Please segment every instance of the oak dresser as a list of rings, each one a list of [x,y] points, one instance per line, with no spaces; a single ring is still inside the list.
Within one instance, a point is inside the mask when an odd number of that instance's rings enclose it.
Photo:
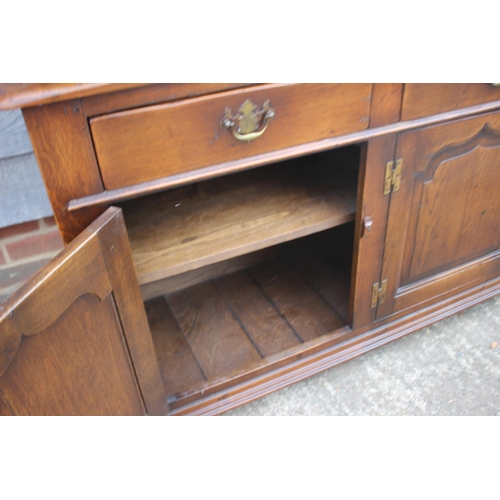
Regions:
[[[3,84],[0,88],[0,109],[21,108],[60,231],[67,245],[57,257],[0,306],[0,414],[196,415],[220,413],[341,363],[500,293],[500,87],[494,84],[361,84]]]

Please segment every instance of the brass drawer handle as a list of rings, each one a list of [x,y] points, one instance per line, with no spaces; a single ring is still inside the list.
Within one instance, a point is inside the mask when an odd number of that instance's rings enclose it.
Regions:
[[[269,121],[275,117],[275,111],[270,105],[270,100],[268,100],[262,105],[261,109],[257,110],[257,106],[247,99],[239,109],[237,114],[233,116],[230,108],[225,107],[225,114],[220,123],[220,126],[231,131],[234,137],[238,140],[249,142],[261,136],[265,131]]]

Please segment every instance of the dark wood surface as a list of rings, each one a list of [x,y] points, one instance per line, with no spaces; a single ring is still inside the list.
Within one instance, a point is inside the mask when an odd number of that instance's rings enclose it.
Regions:
[[[497,227],[500,216],[500,198],[497,193],[500,182],[500,114],[496,113],[405,134],[398,141],[397,157],[404,160],[401,189],[391,195],[382,277],[388,280],[387,301],[378,307],[377,316],[381,317],[436,298],[440,298],[496,277],[500,271],[500,235]]]
[[[215,278],[236,272],[261,262],[275,257],[275,250],[280,245],[248,253],[237,257],[212,264],[203,267],[146,284],[141,286],[141,293],[144,301],[167,293],[171,293]]]
[[[357,164],[346,168],[322,157],[309,157],[292,163],[283,163],[270,168],[258,169],[192,186],[133,201],[123,206],[134,261],[140,285],[146,284],[306,235],[342,224],[353,219],[356,205]]]
[[[312,142],[230,161],[224,161],[220,163],[192,171],[160,178],[117,189],[106,190],[96,194],[74,198],[68,202],[68,211],[71,212],[155,193],[163,190],[245,170],[254,167],[266,165],[282,161],[349,145],[362,143],[377,138],[388,137],[403,132],[464,117],[468,117],[495,110],[500,109],[500,99],[465,108],[445,112],[408,121],[402,121],[374,127],[361,131]],[[380,110],[380,120],[389,120],[395,110],[391,107]]]
[[[365,151],[365,157],[361,162],[360,180],[358,188],[358,200],[356,220],[356,229],[354,241],[354,250],[349,322],[354,328],[369,324],[375,320],[376,310],[371,308],[371,297],[373,284],[381,281],[381,271],[385,240],[387,215],[391,195],[384,195],[384,178],[386,163],[393,159],[396,140],[395,136],[370,140]],[[363,230],[363,222],[366,217],[371,218],[372,224],[369,232]]]
[[[80,233],[105,210],[105,206],[83,210],[76,214],[68,213],[67,208],[68,201],[76,197],[102,192],[103,188],[88,127],[87,121],[80,99],[41,107],[25,108],[23,113],[37,160],[47,189],[57,223],[64,241],[68,243]]]
[[[91,117],[148,106],[200,96],[218,93],[224,91],[240,88],[259,85],[257,84],[239,83],[164,83],[162,84],[153,84],[143,87],[133,88],[106,94],[100,94],[88,97],[83,100],[83,104],[87,116]]]
[[[400,120],[401,112],[401,101],[403,93],[403,84],[379,83],[373,85],[372,104],[370,115],[370,128],[373,128],[398,122]]]
[[[345,233],[324,242],[312,249],[307,249],[303,251],[295,251],[287,259],[292,268],[296,270],[304,277],[307,282],[312,284],[325,301],[342,319],[344,323],[349,324],[349,303],[344,293],[351,288],[351,276],[350,271],[353,264],[353,244],[354,236],[351,224],[347,224]]]
[[[123,83],[125,84],[107,83],[4,83],[0,83],[0,109],[10,109],[37,106],[44,104],[110,92],[142,86],[145,84]]]
[[[109,190],[195,170],[225,161],[238,160],[258,154],[367,129],[370,108],[371,84],[325,84],[319,85],[307,84],[302,85],[267,85],[233,91],[95,118],[91,120],[91,129],[104,185]],[[247,98],[259,107],[269,99],[276,115],[262,136],[249,143],[236,140],[230,132],[220,127],[226,106],[235,114]]]
[[[322,335],[338,329],[345,324],[324,298],[300,273],[284,262],[278,261],[252,268],[249,272],[265,295],[285,318],[299,338],[303,341],[311,340]]]
[[[169,396],[171,413],[218,413],[358,355],[500,292],[499,208],[497,199],[500,125],[497,114],[478,115],[500,109],[499,91],[486,84],[456,85],[407,85],[395,84],[376,84],[370,87],[369,117],[348,105],[337,114],[337,123],[346,124],[346,115],[360,117],[361,128],[350,131],[321,127],[331,123],[319,113],[320,103],[341,103],[332,93],[317,100],[309,118],[299,121],[296,111],[278,114],[262,137],[249,144],[237,144],[226,130],[211,130],[199,149],[192,147],[192,137],[203,137],[213,117],[207,112],[227,95],[241,104],[245,97],[276,89],[282,95],[298,86],[269,85],[237,90],[239,85],[175,85],[129,89],[78,99],[79,111],[56,104],[25,110],[37,154],[44,158],[42,168],[53,205],[59,208],[58,220],[68,242],[92,219],[112,200],[124,199],[354,143],[362,143],[357,200],[354,234],[347,245],[285,257],[272,246],[260,251],[257,241],[266,241],[263,233],[237,253],[239,229],[234,237],[214,238],[214,246],[223,242],[214,261],[202,259],[192,268],[179,250],[180,274],[167,278],[159,272],[143,291],[145,297],[170,292],[147,303],[153,341],[143,328],[137,340],[125,338],[145,406],[166,413],[163,384]],[[88,122],[109,124],[104,142],[113,164],[110,168],[116,187],[125,184],[120,174],[135,176],[132,181],[151,179],[128,187],[106,190],[101,180]],[[111,289],[122,283],[122,302],[115,307],[130,309],[129,327],[142,315],[138,286],[117,270],[108,274]],[[402,156],[404,161],[402,189],[384,196],[382,190],[385,164]],[[388,279],[387,301],[376,309],[369,308],[372,283]],[[172,143],[164,146],[162,117],[177,118]],[[113,236],[99,240],[106,267],[112,260]],[[175,211],[158,216],[160,233],[175,219]],[[180,239],[181,244],[195,248],[199,230]],[[299,216],[289,238],[301,237],[303,226]],[[304,128],[287,129],[274,127],[284,115],[287,123]],[[278,234],[282,239],[282,221],[278,220],[266,245]],[[224,196],[225,177],[213,184],[221,187],[214,199]],[[124,169],[115,161],[129,147]],[[364,217],[371,217],[371,231],[363,232]],[[130,265],[130,257],[116,260],[117,267]],[[150,218],[163,208],[151,202]],[[216,225],[220,230],[230,216],[223,214]],[[132,137],[126,148],[112,141]],[[149,243],[163,245],[167,240],[154,236]],[[290,197],[290,205],[302,206],[301,199]],[[275,201],[280,194],[266,186]],[[266,254],[275,264],[261,262]],[[265,229],[265,214],[257,217]],[[67,308],[80,307],[78,298]],[[176,191],[191,193],[197,186]],[[193,213],[206,213],[202,204]],[[300,184],[309,186],[308,173]],[[234,145],[218,146],[229,139]],[[198,134],[188,122],[200,127]],[[283,199],[274,206],[287,206]],[[3,412],[11,411],[3,401]],[[169,267],[163,261],[157,269]],[[139,208],[141,201],[129,205]],[[274,167],[264,166],[269,174]]]
[[[500,100],[500,88],[487,83],[461,84],[423,84],[406,84],[405,87],[402,108],[402,120],[410,120],[457,109],[473,106],[483,103]]]
[[[134,271],[131,252],[122,214],[120,209],[112,207],[106,212],[113,216],[108,225],[108,230],[100,233],[99,243],[106,265],[117,307],[120,312],[120,321],[123,328],[127,344],[148,413],[152,415],[165,415],[168,410],[164,389],[161,383],[161,377],[152,340],[136,275]]]
[[[350,258],[348,250],[340,251],[340,247],[351,247],[350,238],[342,237],[333,242],[311,247],[308,238],[302,240],[303,249],[294,251],[277,259],[146,302],[146,308],[167,393],[178,397],[202,393],[223,381],[230,381],[238,375],[257,367],[262,370],[269,369],[283,357],[290,355],[290,349],[343,329],[346,323],[337,312],[337,308],[346,311],[349,296]],[[301,264],[307,256],[311,259],[338,254],[336,272],[317,273]],[[333,253],[332,246],[338,250]],[[327,289],[327,296],[322,295]]]
[[[119,210],[111,208],[18,291],[0,306],[0,409],[2,413],[21,415],[140,415],[146,412],[164,414],[168,411],[165,395],[152,394],[150,387],[155,384],[162,389],[159,371],[154,382],[154,372],[144,373],[139,363],[135,368],[132,363],[140,357],[150,356],[148,362],[155,361],[153,348],[147,353],[137,347],[147,341],[148,327],[131,263],[130,251],[126,244],[126,239],[123,219]],[[136,303],[130,295],[123,297],[124,290],[116,286],[116,280],[133,286],[140,302]],[[114,242],[113,259],[106,255],[106,238],[111,235]],[[134,309],[142,308],[143,316],[138,316]]]
[[[56,321],[36,335],[23,338],[14,358],[0,380],[0,414],[25,415],[141,415],[145,413],[118,319],[116,315],[112,295],[107,295],[101,302],[95,295],[85,294],[76,299]]]
[[[283,315],[277,310],[271,307],[267,296],[262,293],[262,287],[245,270],[237,273],[219,278],[215,281],[216,290],[223,298],[231,312],[240,320],[259,354],[263,358],[282,351],[299,343],[302,339],[288,322],[283,321]]]
[[[291,253],[300,251],[303,247],[306,238],[309,246],[325,245],[328,241],[346,237],[351,242],[353,238],[353,223],[347,223],[340,226],[304,237],[295,239],[276,245],[252,252],[197,269],[146,284],[141,286],[141,293],[144,301],[158,296],[171,293],[214,279],[251,267],[264,262],[282,258]],[[330,261],[337,258],[337,251],[333,250],[332,254],[324,257]],[[319,254],[317,258],[322,258]]]
[[[176,393],[184,389],[205,382],[206,378],[183,335],[164,297],[159,297],[145,303],[147,314],[159,366],[166,391],[170,394]]]
[[[337,335],[320,337],[321,343],[308,345],[298,356],[289,357],[286,361],[274,367],[272,371],[259,372],[243,380],[238,384],[223,385],[219,390],[204,395],[200,393],[197,398],[189,397],[172,404],[171,415],[217,415],[300,381],[364,354],[403,337],[492,297],[500,293],[500,278],[453,296],[427,308],[417,309],[415,314],[386,318],[373,325],[373,324]]]

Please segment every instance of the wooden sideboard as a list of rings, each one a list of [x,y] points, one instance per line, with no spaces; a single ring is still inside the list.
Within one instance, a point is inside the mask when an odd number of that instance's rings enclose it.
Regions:
[[[492,84],[88,84],[72,85],[26,84],[0,87],[0,108],[21,107],[66,249],[0,307],[0,414],[217,414],[334,366],[500,293],[500,89]]]

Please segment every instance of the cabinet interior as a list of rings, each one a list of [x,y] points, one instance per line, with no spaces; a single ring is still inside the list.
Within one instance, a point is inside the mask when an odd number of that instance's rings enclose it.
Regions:
[[[362,155],[360,146],[348,146],[185,186],[121,204],[126,222],[132,253],[162,375],[172,406],[179,400],[186,401],[237,383],[247,377],[268,371],[281,362],[300,358],[305,347],[336,335],[340,338],[349,331],[349,305],[359,167]]]

